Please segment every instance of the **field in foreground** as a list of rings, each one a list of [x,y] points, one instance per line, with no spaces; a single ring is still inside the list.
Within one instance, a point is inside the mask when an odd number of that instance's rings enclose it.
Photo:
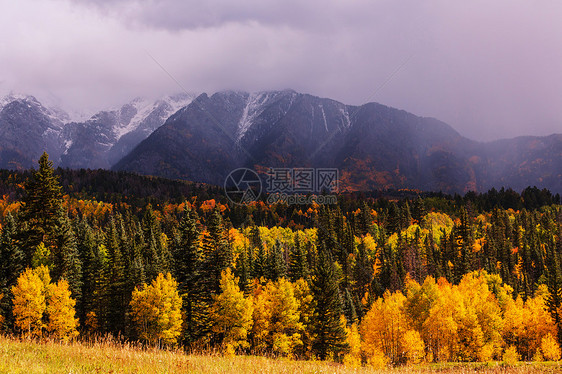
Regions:
[[[334,363],[326,362],[296,361],[282,358],[274,359],[250,356],[223,357],[219,355],[186,355],[180,352],[153,350],[142,350],[134,347],[117,345],[109,343],[74,344],[40,343],[0,337],[0,373],[184,373],[355,373],[475,373],[527,373],[562,372],[562,363],[521,363],[514,367],[505,367],[498,363],[482,364],[450,364],[442,365],[436,364],[380,370],[365,368],[355,369]]]

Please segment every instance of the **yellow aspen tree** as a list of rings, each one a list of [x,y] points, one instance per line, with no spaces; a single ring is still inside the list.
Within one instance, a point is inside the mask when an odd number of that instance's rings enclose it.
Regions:
[[[303,357],[310,358],[312,346],[312,342],[314,341],[314,335],[312,331],[312,324],[314,312],[314,298],[307,281],[301,278],[296,281],[294,285],[294,291],[295,297],[299,304],[298,310],[299,314],[299,321],[303,327],[301,341],[302,343],[300,347],[296,347],[295,352]]]
[[[520,360],[520,355],[519,355],[515,346],[510,346],[505,349],[505,350],[502,356],[502,359],[505,365],[513,366],[514,365]]]
[[[363,350],[368,358],[377,354],[378,351],[382,352],[389,358],[392,363],[397,363],[402,357],[401,337],[408,329],[406,316],[404,311],[405,297],[400,291],[393,293],[386,291],[383,297],[376,300],[362,321],[360,329],[363,342]]]
[[[61,280],[56,284],[50,284],[48,287],[46,313],[48,317],[46,328],[48,332],[58,339],[66,341],[78,335],[77,327],[78,325],[78,319],[75,318],[75,307],[76,301],[71,298],[71,293],[67,280]]]
[[[239,347],[245,348],[249,346],[247,339],[248,333],[252,326],[252,316],[253,308],[251,300],[246,298],[238,285],[238,278],[235,278],[230,269],[228,268],[221,273],[220,288],[222,292],[218,295],[213,296],[214,302],[210,311],[210,317],[213,323],[212,330],[222,342],[228,351],[232,351]]]
[[[270,330],[271,312],[269,305],[269,298],[268,289],[260,284],[256,279],[253,286],[252,303],[253,308],[252,315],[251,344],[252,350],[257,354],[265,353],[268,347],[267,336],[268,338]]]
[[[346,341],[349,347],[349,351],[344,357],[343,361],[344,365],[357,368],[361,366],[361,338],[356,324],[352,324],[350,327],[346,327]]]
[[[160,273],[156,280],[152,282],[152,286],[157,289],[156,295],[159,297],[156,300],[159,312],[158,314],[157,323],[159,330],[159,335],[163,342],[169,344],[176,344],[177,338],[181,333],[182,322],[181,306],[182,308],[182,300],[178,291],[178,285],[169,272],[165,276]]]
[[[459,345],[458,338],[458,309],[462,304],[462,298],[459,292],[455,289],[444,278],[440,278],[437,283],[438,285],[438,296],[430,309],[429,314],[423,325],[423,329],[425,340],[435,361],[453,361]]]
[[[458,286],[458,290],[462,296],[465,314],[461,318],[461,329],[459,333],[462,342],[464,346],[461,351],[461,357],[466,360],[476,360],[487,361],[493,358],[489,355],[495,352],[499,352],[503,344],[502,333],[504,323],[498,301],[493,293],[489,290],[486,272],[475,272],[464,275]]]
[[[156,279],[152,281],[151,285],[144,284],[141,289],[137,288],[133,291],[132,298],[130,303],[133,321],[134,321],[140,338],[148,341],[153,344],[162,342],[166,344],[177,344],[177,339],[181,332],[182,320],[181,310],[182,300],[177,290],[177,283],[172,277],[170,273],[165,276],[160,273]]]
[[[560,347],[552,334],[548,334],[542,338],[541,343],[540,350],[544,359],[550,361],[556,361],[560,360],[561,356],[561,352]]]
[[[139,338],[152,343],[157,341],[154,320],[155,322],[158,311],[153,302],[148,286],[145,283],[141,289],[137,287],[133,290],[132,297],[130,304],[132,316]]]
[[[46,301],[45,292],[46,286],[50,281],[48,270],[44,265],[36,269],[28,269],[19,276],[16,285],[12,286],[13,300],[13,312],[16,326],[29,337],[36,336],[40,336],[45,325],[43,319],[46,308]]]
[[[295,347],[302,344],[301,337],[303,326],[300,322],[299,308],[299,304],[295,296],[293,284],[284,278],[280,278],[277,282],[269,282],[266,288],[269,296],[269,315],[270,347],[275,353],[284,354],[292,354]]]
[[[437,299],[439,295],[438,292],[438,288],[434,278],[430,276],[427,276],[422,285],[420,285],[414,280],[408,277],[406,280],[406,297],[405,310],[407,314],[410,325],[413,329],[421,333],[423,332],[423,326],[429,315],[430,309]]]
[[[520,340],[524,333],[525,316],[525,306],[522,299],[519,295],[515,300],[511,298],[504,303],[503,308],[504,321],[503,332],[503,336],[506,344],[511,345],[516,344],[516,342]]]
[[[406,359],[406,362],[412,364],[416,364],[420,362],[424,359],[425,353],[425,345],[423,340],[419,332],[415,330],[407,330],[402,337],[401,345]]]
[[[546,302],[548,295],[548,291],[547,286],[543,284],[538,287],[533,298],[529,298],[525,303],[524,310],[524,326],[521,338],[520,351],[524,357],[528,359],[534,356],[534,355],[540,347],[542,338],[550,334],[553,336],[557,336],[557,329],[551,315],[548,311],[546,306]]]

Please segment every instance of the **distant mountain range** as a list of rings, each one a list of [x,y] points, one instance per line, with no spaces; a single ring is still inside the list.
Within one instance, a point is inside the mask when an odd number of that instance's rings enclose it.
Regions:
[[[138,144],[164,123],[172,114],[192,101],[195,96],[184,94],[178,94],[154,100],[149,100],[138,98],[119,108],[100,112],[83,122],[73,122],[64,110],[43,106],[35,97],[27,95],[8,95],[0,100],[0,168],[20,169],[33,167],[43,151],[47,151],[57,165],[70,168],[109,168],[127,154]]]
[[[349,106],[336,101],[287,90],[255,93],[226,91],[209,96],[175,95],[152,101],[138,99],[115,110],[102,111],[84,122],[71,122],[64,111],[45,107],[31,96],[11,96],[0,100],[0,167],[16,169],[32,167],[42,151],[47,150],[57,165],[70,168],[107,168],[222,185],[230,170],[246,166],[262,173],[270,167],[323,167],[338,168],[340,172],[340,189],[361,190],[388,188],[398,189],[403,188],[450,192],[482,191],[494,187],[510,187],[518,191],[530,185],[562,193],[562,134],[543,137],[521,137],[482,143],[465,138],[448,125],[435,119],[418,117],[406,112],[374,103],[357,106]]]

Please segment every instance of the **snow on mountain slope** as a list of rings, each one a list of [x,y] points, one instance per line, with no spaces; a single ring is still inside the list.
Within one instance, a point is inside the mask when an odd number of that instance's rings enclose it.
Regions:
[[[78,168],[108,168],[164,123],[171,115],[181,108],[189,104],[193,99],[195,95],[185,94],[176,94],[153,100],[142,98],[137,98],[117,109],[99,112],[86,121],[78,123],[70,123],[65,132],[65,138],[67,146],[61,158],[61,165],[65,167]]]

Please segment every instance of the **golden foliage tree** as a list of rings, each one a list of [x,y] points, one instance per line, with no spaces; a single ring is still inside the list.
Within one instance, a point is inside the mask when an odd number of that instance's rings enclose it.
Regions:
[[[12,286],[13,300],[13,313],[16,326],[29,337],[42,335],[42,331],[45,326],[43,318],[46,308],[46,285],[44,282],[50,283],[50,278],[48,270],[45,266],[41,266],[36,269],[27,269],[19,276],[16,285]]]
[[[420,362],[424,359],[425,353],[425,345],[423,340],[419,332],[415,330],[408,330],[403,334],[401,343],[402,347],[405,357],[407,363],[413,363],[415,364]]]
[[[228,268],[221,273],[220,286],[221,293],[213,296],[214,302],[210,310],[210,317],[213,323],[212,331],[225,346],[229,351],[241,347],[248,347],[247,337],[252,325],[252,318],[253,306],[251,300],[246,298],[238,285],[238,278],[235,278],[230,269]]]
[[[268,289],[262,285],[255,278],[253,286],[252,303],[253,307],[251,337],[251,345],[254,352],[259,353],[266,352],[268,345],[267,338],[269,334],[271,317],[271,310],[269,307],[269,301],[270,297],[268,293]]]
[[[408,329],[408,325],[404,308],[406,297],[399,291],[392,293],[386,291],[383,297],[376,300],[362,321],[360,329],[363,342],[363,350],[367,358],[375,357],[379,352],[383,352],[393,363],[397,363],[402,357],[403,350],[401,344],[402,340],[402,336]]]
[[[172,277],[170,273],[165,276],[160,273],[156,279],[152,281],[151,285],[144,284],[141,289],[137,288],[133,291],[132,298],[130,304],[133,318],[140,338],[154,344],[161,342],[167,344],[175,344],[181,332],[182,321],[181,310],[182,300],[177,290],[177,283]]]
[[[279,354],[292,354],[296,347],[302,345],[302,340],[303,324],[300,322],[299,303],[295,295],[295,285],[283,277],[274,282],[269,281],[265,288],[256,295],[256,309],[254,314],[256,326],[253,330],[254,334],[260,337],[261,343],[265,343],[265,347]]]
[[[71,298],[71,292],[66,281],[61,279],[57,284],[52,284],[48,269],[45,265],[34,269],[28,269],[18,277],[17,284],[12,287],[14,306],[13,310],[16,326],[27,333],[28,337],[35,336],[41,336],[45,328],[55,339],[68,340],[78,335],[77,329],[78,321],[75,317],[75,300]]]
[[[356,324],[352,324],[350,327],[346,327],[346,341],[349,347],[349,351],[344,357],[343,362],[346,366],[355,367],[361,367],[361,338]]]
[[[541,343],[540,350],[542,354],[542,357],[546,360],[552,361],[556,361],[560,360],[561,356],[561,352],[560,347],[558,343],[552,334],[548,334],[542,338]]]
[[[301,278],[294,283],[294,291],[295,297],[298,301],[299,305],[299,321],[303,327],[301,339],[302,343],[301,347],[296,347],[295,352],[304,357],[308,357],[311,353],[312,345],[314,338],[312,330],[312,324],[314,313],[314,298],[307,281]]]
[[[507,345],[513,345],[524,359],[529,359],[541,356],[540,348],[542,343],[542,339],[549,334],[555,336],[557,331],[556,327],[552,318],[546,307],[546,299],[548,291],[545,285],[540,285],[536,292],[534,297],[528,299],[525,303],[519,295],[514,301],[510,296],[505,302],[503,306],[503,316],[504,320],[503,337]]]
[[[48,317],[46,328],[48,332],[58,339],[67,340],[72,338],[78,335],[77,327],[78,325],[78,320],[75,316],[75,307],[76,301],[71,298],[71,293],[67,280],[61,280],[55,284],[50,284],[48,287],[47,302],[46,313]]]

